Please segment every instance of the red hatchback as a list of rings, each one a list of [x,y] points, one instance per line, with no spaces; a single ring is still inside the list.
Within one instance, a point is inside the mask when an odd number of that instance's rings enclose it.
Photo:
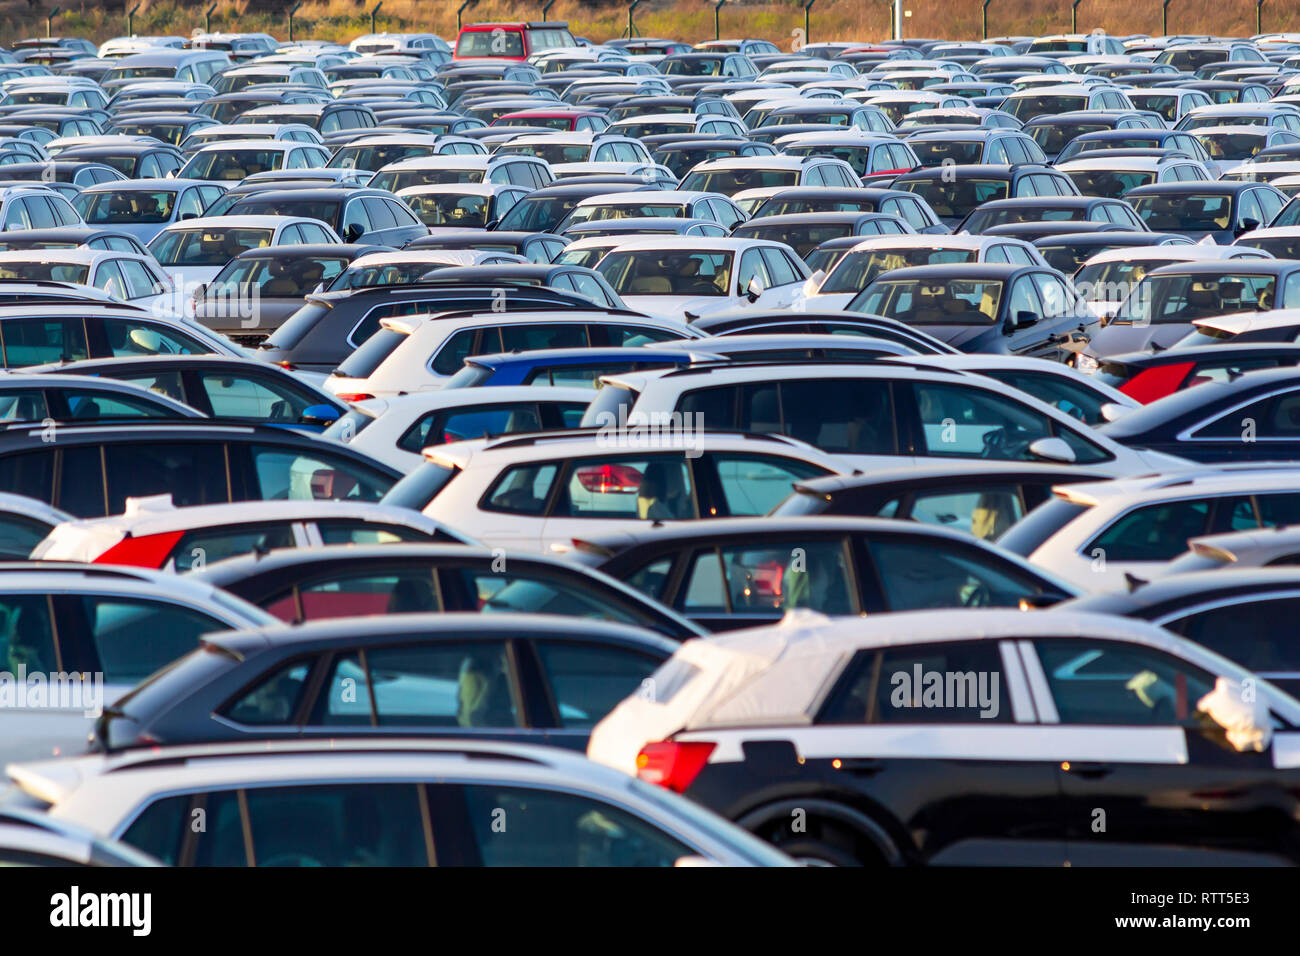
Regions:
[[[567,22],[518,22],[514,23],[479,23],[462,27],[458,35],[454,55],[455,59],[478,58],[524,60],[532,54],[551,49],[577,47],[577,42],[570,33]]]
[[[503,114],[489,125],[496,126],[545,127],[559,131],[582,131],[601,132],[608,128],[610,124],[601,113],[586,110],[538,109]]]

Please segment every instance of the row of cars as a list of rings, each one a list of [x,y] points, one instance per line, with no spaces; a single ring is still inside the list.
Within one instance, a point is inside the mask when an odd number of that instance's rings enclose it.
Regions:
[[[1300,432],[1300,206],[1300,39],[1083,35],[811,44],[790,55],[763,41],[581,40],[556,22],[467,24],[453,45],[428,34],[363,35],[347,46],[243,34],[22,41],[0,59],[0,747],[10,785],[0,798],[0,860],[128,865],[1230,864],[1300,861],[1293,779],[1300,759],[1300,669],[1289,624],[1300,604],[1296,437]]]

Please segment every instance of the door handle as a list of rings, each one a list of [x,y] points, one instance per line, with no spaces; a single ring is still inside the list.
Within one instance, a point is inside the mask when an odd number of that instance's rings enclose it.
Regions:
[[[1066,769],[1077,776],[1089,779],[1096,779],[1104,777],[1113,772],[1114,768],[1111,764],[1096,762],[1086,762],[1084,763],[1069,763]]]

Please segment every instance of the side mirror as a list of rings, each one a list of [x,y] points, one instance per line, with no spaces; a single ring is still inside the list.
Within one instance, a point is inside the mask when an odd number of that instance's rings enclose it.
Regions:
[[[333,423],[339,416],[339,411],[331,405],[322,403],[304,409],[299,419],[299,424],[324,427]]]
[[[185,212],[180,217],[181,220],[186,220],[198,218],[198,214],[193,212]]]
[[[819,269],[808,278],[803,285],[802,289],[805,296],[810,296],[815,295],[826,278],[826,271]]]
[[[1236,236],[1240,236],[1248,232],[1260,227],[1261,223],[1257,220],[1252,218],[1242,219],[1234,234]]]
[[[499,219],[493,219],[485,224],[484,229],[487,230],[492,230],[496,229],[500,221]]]
[[[1246,695],[1240,683],[1227,677],[1219,676],[1212,691],[1201,698],[1196,705],[1198,711],[1223,730],[1228,743],[1239,752],[1262,752],[1269,747],[1272,737],[1272,727],[1266,698],[1261,694]]]
[[[348,243],[357,243],[366,231],[358,223],[352,223],[345,229],[344,238]]]
[[[1012,326],[1012,330],[1014,331],[1030,327],[1038,323],[1040,319],[1038,314],[1030,310],[1021,310],[1016,313]]]
[[[1065,440],[1058,437],[1045,437],[1033,441],[1028,447],[1029,454],[1043,460],[1071,464],[1076,462],[1076,455],[1074,451]]]
[[[762,294],[766,289],[758,276],[753,276],[746,287],[745,294],[750,302],[755,302]]]
[[[1102,405],[1100,409],[1101,417],[1108,422],[1112,422],[1117,420],[1133,410],[1126,406],[1111,402],[1107,402]]]

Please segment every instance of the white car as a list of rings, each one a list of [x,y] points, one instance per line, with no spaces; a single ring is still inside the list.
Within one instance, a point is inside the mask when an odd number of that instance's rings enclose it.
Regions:
[[[1247,530],[1284,524],[1300,505],[1300,465],[1250,465],[1171,469],[1162,474],[1054,487],[1055,498],[1042,504],[1000,537],[996,543],[1090,592],[1122,589],[1130,576],[1145,580],[1162,573],[1167,563],[1187,550],[1189,539],[1219,532]]]
[[[712,220],[729,230],[745,221],[745,215],[730,199],[718,193],[681,190],[656,190],[603,194],[579,200],[566,217],[556,228],[559,232],[570,226],[582,223],[623,218],[673,217]]]
[[[851,165],[842,160],[821,156],[796,157],[778,155],[774,156],[720,158],[699,163],[684,176],[681,183],[681,189],[716,192],[731,196],[743,190],[764,187],[826,186],[848,188],[862,188],[861,180]]]
[[[342,239],[323,221],[302,217],[266,215],[231,215],[188,219],[168,225],[150,242],[148,248],[182,296],[188,298],[198,286],[213,280],[230,259],[249,249],[280,245],[341,243]]]
[[[325,166],[330,157],[329,151],[320,144],[248,138],[209,144],[197,150],[177,173],[177,178],[232,182],[238,182],[255,173],[286,168],[311,168]]]
[[[1114,315],[1123,301],[1146,274],[1157,268],[1176,263],[1212,260],[1237,260],[1274,258],[1269,252],[1249,246],[1219,245],[1197,243],[1189,245],[1168,245],[1118,248],[1099,253],[1089,258],[1073,277],[1074,284],[1091,314],[1104,319]]]
[[[809,274],[806,264],[786,244],[766,240],[725,238],[719,239],[668,237],[634,240],[621,244],[603,257],[596,267],[629,307],[666,318],[682,320],[749,307],[760,309],[786,309],[803,300],[803,285]]]
[[[118,570],[80,565],[53,565],[39,570],[8,570],[0,575],[0,603],[6,628],[3,668],[13,678],[8,692],[0,698],[0,760],[26,759],[80,751],[101,711],[154,671],[196,648],[203,633],[273,624],[276,619],[264,611],[210,585],[140,568]]]
[[[718,517],[763,515],[786,497],[795,481],[850,471],[845,462],[792,439],[685,430],[676,434],[628,433],[598,427],[576,432],[557,432],[460,442],[425,449],[425,464],[394,486],[386,503],[416,507],[439,522],[453,514],[487,546],[560,553],[572,549],[576,540],[627,530],[649,522],[691,521]]]
[[[1246,312],[1192,320],[1196,329],[1170,347],[1178,348],[1204,345],[1241,344],[1260,342],[1300,342],[1300,308],[1288,309],[1277,309],[1260,312]]]
[[[468,439],[577,426],[595,393],[592,389],[563,387],[525,385],[444,390],[358,402],[323,433],[323,437],[341,441],[397,469],[408,472],[424,462],[423,449]]]
[[[805,286],[806,303],[809,308],[841,310],[881,273],[894,269],[941,264],[999,262],[1024,265],[1048,266],[1036,247],[1026,241],[1009,237],[964,235],[900,235],[865,238],[846,252],[828,274],[814,273]]]
[[[465,359],[471,356],[551,348],[590,346],[592,329],[612,330],[621,331],[624,345],[637,345],[700,335],[684,323],[597,312],[570,311],[562,313],[540,312],[492,312],[461,314],[454,318],[419,315],[387,317],[379,320],[381,331],[362,347],[391,344],[391,349],[364,379],[333,373],[323,382],[324,389],[349,401],[359,400],[348,396],[380,397],[439,389],[461,369]],[[384,331],[391,333],[385,340],[370,344]]]
[[[732,824],[680,798],[559,749],[484,741],[389,738],[374,740],[305,741],[173,747],[9,765],[6,772],[31,803],[47,809],[51,821],[81,825],[101,836],[112,836],[169,864],[245,866],[527,866],[758,866],[793,865],[788,857]],[[207,827],[190,829],[191,805],[206,809]],[[492,821],[505,819],[510,838],[501,841]],[[483,820],[483,825],[461,825],[461,820]]]
[[[176,508],[169,493],[151,497],[126,499],[124,513],[101,518],[65,520],[53,528],[31,553],[32,560],[67,561],[140,567],[179,572],[197,569],[228,557],[282,548],[305,548],[336,544],[381,544],[401,542],[471,542],[469,538],[409,509],[357,502],[299,500],[247,501]]]
[[[384,285],[396,285],[415,281],[434,269],[480,265],[527,263],[527,259],[516,254],[493,251],[418,249],[406,251],[368,253],[357,257],[328,285],[328,291],[333,291]]]
[[[18,251],[0,251],[0,279],[13,280],[57,281],[96,288],[114,300],[126,302],[149,311],[154,315],[179,317],[182,313],[182,303],[169,277],[152,257],[125,252],[97,250],[82,247],[69,249],[37,249]]]
[[[611,419],[634,424],[676,418],[706,428],[792,436],[867,472],[961,458],[1013,461],[1048,461],[1113,468],[1115,474],[1135,474],[1189,464],[1173,456],[1131,449],[1080,422],[1078,418],[981,374],[930,367],[925,356],[914,362],[900,359],[860,364],[727,364],[607,375],[581,424],[591,428]]]

